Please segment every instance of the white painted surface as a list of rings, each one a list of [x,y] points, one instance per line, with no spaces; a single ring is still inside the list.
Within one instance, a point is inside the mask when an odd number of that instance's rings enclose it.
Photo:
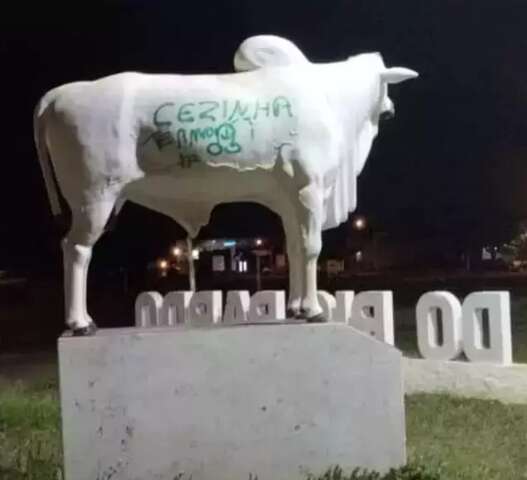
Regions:
[[[219,324],[222,319],[222,291],[218,290],[211,291],[204,291],[194,292],[190,300],[188,312],[189,312],[189,323],[193,326],[206,327],[215,324]]]
[[[344,325],[267,325],[196,329],[181,327],[145,330],[129,329],[101,330],[95,337],[59,339],[60,376],[66,480],[107,478],[113,470],[112,480],[172,480],[180,471],[196,480],[222,480],[247,479],[251,473],[265,480],[291,480],[305,478],[305,471],[320,473],[331,465],[339,464],[347,470],[360,465],[382,471],[405,462],[405,429],[400,352]]]
[[[460,302],[452,293],[444,291],[432,291],[424,294],[420,297],[416,306],[416,319],[417,341],[419,351],[424,358],[436,360],[450,360],[457,357],[463,349],[462,338],[462,308]],[[439,329],[442,329],[442,344],[439,340]],[[441,310],[441,319],[437,312]]]
[[[463,320],[463,336],[464,350],[467,358],[473,362],[508,365],[512,364],[512,338],[511,331],[510,298],[509,292],[503,291],[493,291],[489,292],[475,292],[467,296],[462,304]],[[484,309],[488,315],[489,343],[488,347],[483,344],[483,333],[484,327],[482,313]]]
[[[290,261],[290,308],[298,311],[301,307],[310,318],[322,312],[317,300],[317,261],[322,245],[321,232],[345,222],[356,206],[356,184],[378,132],[382,113],[394,113],[394,105],[388,94],[388,86],[417,76],[417,72],[401,67],[386,67],[380,53],[366,53],[331,63],[312,63],[289,41],[271,36],[260,36],[239,46],[235,63],[243,72],[214,75],[160,75],[126,72],[95,80],[66,84],[49,91],[34,110],[34,133],[40,162],[54,215],[61,212],[55,180],[72,212],[72,227],[63,243],[67,324],[74,329],[87,327],[91,322],[86,307],[87,274],[93,246],[98,241],[111,214],[129,200],[173,218],[193,237],[206,225],[215,206],[225,202],[254,201],[274,211],[283,221]]]
[[[332,322],[335,309],[336,309],[336,301],[335,297],[328,292],[319,290],[317,293],[318,301],[324,315],[328,322]]]
[[[223,318],[223,323],[228,324],[243,323],[248,321],[251,297],[249,291],[228,291],[226,299],[226,303]]]
[[[403,358],[405,391],[407,394],[420,393],[445,393],[459,396],[498,400],[509,403],[527,403],[527,364],[516,364],[507,366],[456,361],[443,361],[408,358]]]
[[[264,290],[254,293],[251,299],[248,317],[250,322],[254,323],[263,322],[269,322],[282,321],[286,318],[285,299],[285,291]]]
[[[157,326],[159,325],[159,319],[164,300],[163,296],[159,292],[153,291],[147,291],[140,294],[137,296],[135,304],[135,321],[137,327],[145,328]]]
[[[393,345],[394,341],[393,308],[393,295],[391,291],[364,291],[355,295],[352,306],[351,325],[363,332],[368,333],[380,341]]]
[[[190,323],[189,312],[190,302],[193,295],[193,291],[173,291],[167,293],[164,298],[161,310],[161,317],[160,324],[163,326],[173,326],[177,324]]]
[[[242,42],[235,54],[233,62],[236,71],[247,71],[259,68],[273,66],[284,66],[293,63],[309,63],[309,61],[297,46],[289,40],[279,37],[271,35],[259,35],[250,37]]]
[[[351,322],[353,299],[354,301],[354,291],[337,291],[335,294],[336,303],[336,307],[333,313],[332,322],[339,323],[350,324]]]

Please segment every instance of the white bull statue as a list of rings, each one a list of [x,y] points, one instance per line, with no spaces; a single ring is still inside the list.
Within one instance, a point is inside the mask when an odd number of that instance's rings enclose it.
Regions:
[[[238,72],[219,75],[191,75],[122,73],[91,81],[70,83],[51,90],[39,102],[34,115],[35,140],[53,214],[61,214],[57,185],[72,212],[72,226],[63,241],[66,322],[76,335],[90,335],[97,329],[86,307],[87,274],[93,246],[100,237],[112,212],[118,212],[125,200],[129,200],[170,216],[184,227],[190,237],[195,237],[202,226],[208,223],[212,209],[222,202],[255,201],[277,213],[283,221],[290,267],[288,314],[312,321],[325,321],[317,297],[317,261],[321,246],[321,231],[343,223],[356,206],[356,179],[363,167],[383,116],[394,114],[394,106],[387,93],[387,85],[418,76],[416,72],[402,67],[386,68],[379,53],[361,54],[336,63],[313,64],[289,41],[274,36],[257,36],[245,40],[235,54],[235,67]]]

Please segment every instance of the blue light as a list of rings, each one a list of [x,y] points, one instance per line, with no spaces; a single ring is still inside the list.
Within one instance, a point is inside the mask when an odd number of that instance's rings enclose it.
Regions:
[[[223,242],[224,247],[231,247],[236,246],[236,241],[234,240],[227,240]]]

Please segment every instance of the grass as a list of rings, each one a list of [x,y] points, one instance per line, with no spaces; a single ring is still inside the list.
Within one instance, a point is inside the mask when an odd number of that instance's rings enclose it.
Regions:
[[[29,387],[19,384],[4,387],[0,392],[0,480],[62,480],[61,467],[62,461],[60,433],[60,412],[56,384],[42,383]]]
[[[518,480],[527,479],[527,405],[506,405],[496,401],[457,398],[441,395],[420,394],[407,397],[406,401],[407,417],[408,457],[414,462],[425,465],[441,464],[447,480]]]
[[[441,395],[414,395],[406,398],[408,460],[414,465],[423,465],[435,472],[442,472],[440,478],[446,480],[518,480],[527,479],[527,405],[505,405],[495,401],[463,399]],[[47,380],[30,386],[19,384],[5,386],[0,392],[0,480],[61,480],[60,415],[56,383]],[[393,478],[434,478],[436,477],[398,476]]]

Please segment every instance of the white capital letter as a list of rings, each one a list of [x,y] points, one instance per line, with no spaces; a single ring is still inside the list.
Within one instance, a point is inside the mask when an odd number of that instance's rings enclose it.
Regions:
[[[458,300],[452,293],[444,291],[435,291],[423,294],[418,301],[416,308],[416,316],[418,348],[421,354],[424,358],[436,360],[449,360],[459,355],[462,350],[461,304]],[[439,331],[442,331],[442,342],[440,345],[439,336]],[[442,312],[440,321],[438,311]]]
[[[354,291],[337,291],[335,295],[336,297],[336,306],[333,315],[332,321],[336,323],[342,323],[349,324],[352,314],[352,309],[354,297]]]
[[[394,344],[393,320],[393,296],[391,291],[366,291],[356,294],[353,302],[352,309],[352,313],[350,325],[362,331],[370,334],[379,340],[392,345]]]
[[[163,301],[163,306],[161,312],[161,325],[166,326],[172,326],[189,322],[189,306],[193,293],[190,291],[172,291],[166,295]]]
[[[160,293],[153,291],[139,293],[135,303],[135,321],[136,327],[144,328],[157,326],[159,325],[160,313],[163,303],[163,298]]]
[[[511,329],[510,306],[510,297],[508,291],[490,291],[488,292],[474,292],[466,297],[462,307],[463,327],[463,337],[465,354],[470,361],[478,362],[496,363],[509,366],[512,362]],[[488,332],[489,346],[485,348],[483,340],[484,334],[483,313],[486,309],[488,316]]]
[[[249,309],[250,309],[250,295],[248,291],[229,291],[227,294],[226,303],[223,318],[223,323],[230,324],[242,323],[247,322]]]
[[[249,313],[249,322],[256,322],[282,321],[285,319],[285,295],[284,291],[258,291],[251,298]]]
[[[220,323],[222,311],[222,292],[218,290],[213,291],[201,291],[193,293],[189,306],[189,321],[192,326],[210,326],[214,324]]]

